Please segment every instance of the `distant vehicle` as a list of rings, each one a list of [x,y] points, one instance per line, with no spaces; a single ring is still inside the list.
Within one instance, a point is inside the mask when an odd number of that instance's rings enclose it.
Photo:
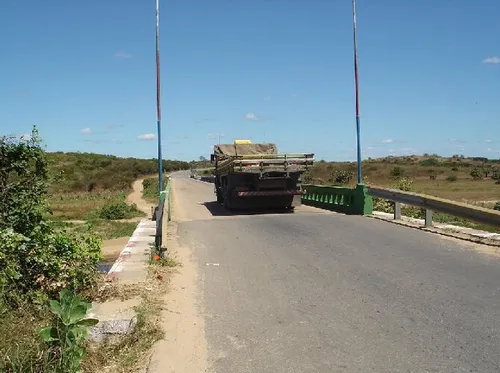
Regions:
[[[278,154],[276,144],[252,144],[250,140],[237,140],[232,144],[219,144],[214,146],[214,152],[211,156],[211,162],[215,164],[214,172],[215,178],[214,182],[217,201],[229,209],[274,208],[292,210],[300,204],[300,196],[305,193],[302,189],[301,182],[301,174],[313,166],[314,154]]]

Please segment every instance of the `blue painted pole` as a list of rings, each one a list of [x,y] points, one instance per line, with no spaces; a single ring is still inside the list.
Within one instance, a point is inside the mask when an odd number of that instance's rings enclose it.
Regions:
[[[356,125],[357,147],[357,180],[358,184],[362,184],[362,164],[361,151],[360,128],[360,119],[359,90],[358,67],[357,42],[356,17],[356,0],[352,0],[353,16],[353,28],[354,50],[354,64],[355,86],[356,115]]]
[[[163,165],[162,152],[161,119],[161,105],[160,82],[160,58],[159,35],[159,0],[156,0],[156,61],[157,99],[157,120],[158,160],[159,189],[159,192],[161,192],[163,188]]]

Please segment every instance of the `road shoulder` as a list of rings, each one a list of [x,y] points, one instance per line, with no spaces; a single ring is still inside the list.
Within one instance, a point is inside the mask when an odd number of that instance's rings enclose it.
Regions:
[[[179,210],[175,190],[172,190],[172,220],[162,234],[166,239],[169,256],[182,264],[170,277],[170,288],[168,293],[163,296],[164,306],[162,310],[162,328],[165,332],[165,338],[157,343],[154,348],[146,372],[149,373],[191,373],[207,371],[207,344],[205,336],[205,328],[203,314],[201,310],[199,279],[197,268],[192,258],[192,248],[180,246],[177,237],[177,226],[176,222]]]

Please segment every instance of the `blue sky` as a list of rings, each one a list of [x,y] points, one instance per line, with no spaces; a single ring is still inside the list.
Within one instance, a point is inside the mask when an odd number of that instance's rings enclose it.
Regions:
[[[222,143],[242,138],[276,143],[281,152],[315,152],[317,159],[338,160],[355,159],[355,132],[352,39],[352,12],[350,0],[160,0],[161,65],[164,157],[189,160],[208,155],[220,132]],[[0,7],[0,134],[24,134],[37,124],[48,150],[92,152],[149,158],[156,157],[155,0],[122,0],[52,1],[3,1]],[[358,39],[363,157],[418,153],[462,154],[500,158],[500,2],[496,0],[456,0],[438,1],[358,0]]]

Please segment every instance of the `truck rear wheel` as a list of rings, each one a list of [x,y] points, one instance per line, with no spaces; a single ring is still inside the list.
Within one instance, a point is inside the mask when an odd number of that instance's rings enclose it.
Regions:
[[[216,192],[217,203],[223,203],[224,201],[224,199],[220,191],[218,189]]]

